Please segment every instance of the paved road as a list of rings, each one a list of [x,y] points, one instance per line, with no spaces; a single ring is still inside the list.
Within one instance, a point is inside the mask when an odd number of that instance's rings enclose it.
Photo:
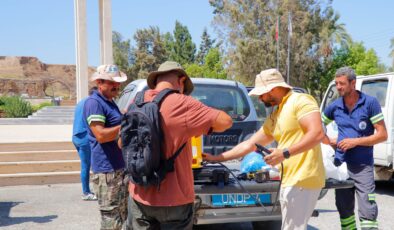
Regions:
[[[28,230],[32,229],[49,230],[55,229],[74,230],[99,229],[99,215],[97,209],[97,202],[91,201],[82,201],[80,198],[81,189],[79,184],[60,184],[48,186],[22,186],[4,187],[0,188],[0,229],[9,230]],[[312,217],[309,223],[308,230],[321,229],[340,229],[340,226],[334,202],[334,195],[333,191],[329,191],[327,195],[317,203],[317,208],[320,212],[319,217]],[[379,223],[380,229],[394,229],[394,221],[392,207],[394,207],[394,183],[383,182],[377,184],[377,201],[379,205]],[[229,230],[252,230],[252,223],[238,223],[236,224],[227,224],[204,226],[200,226],[195,229],[202,230],[224,229]]]

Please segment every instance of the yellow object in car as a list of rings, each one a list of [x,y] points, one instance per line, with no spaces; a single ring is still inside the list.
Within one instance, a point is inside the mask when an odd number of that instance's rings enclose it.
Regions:
[[[203,142],[203,136],[198,136],[200,137],[192,137],[191,141],[192,147],[193,160],[192,161],[192,168],[194,169],[203,167],[202,166],[202,160]]]

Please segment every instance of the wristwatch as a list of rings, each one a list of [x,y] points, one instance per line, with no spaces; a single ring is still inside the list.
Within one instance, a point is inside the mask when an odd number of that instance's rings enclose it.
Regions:
[[[285,159],[291,158],[290,157],[290,153],[288,149],[286,148],[284,148],[283,151],[283,155]]]

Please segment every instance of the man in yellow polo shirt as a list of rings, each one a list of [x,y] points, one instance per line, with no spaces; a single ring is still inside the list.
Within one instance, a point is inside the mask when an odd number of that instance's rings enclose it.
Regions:
[[[286,84],[282,76],[278,70],[274,69],[269,69],[263,71],[255,77],[255,88],[248,94],[257,96],[267,107],[274,106],[278,106],[267,118],[262,128],[253,135],[250,139],[239,144],[232,149],[219,155],[203,154],[204,159],[208,161],[225,161],[241,157],[256,149],[255,144],[267,145],[275,140],[278,144],[277,148],[271,149],[272,153],[263,159],[270,165],[277,165],[283,162],[283,175],[281,188],[279,199],[281,204],[282,218],[282,229],[306,229],[308,221],[313,211],[322,187],[324,187],[325,181],[325,172],[323,164],[320,143],[324,136],[324,132],[322,127],[319,108],[313,97],[307,94],[298,93],[291,91],[292,87]]]

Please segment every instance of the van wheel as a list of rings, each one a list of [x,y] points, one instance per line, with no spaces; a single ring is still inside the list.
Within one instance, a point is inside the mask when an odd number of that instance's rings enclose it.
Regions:
[[[281,228],[281,220],[276,220],[272,221],[260,221],[252,222],[253,229],[256,230],[265,229],[276,230],[280,230]]]

